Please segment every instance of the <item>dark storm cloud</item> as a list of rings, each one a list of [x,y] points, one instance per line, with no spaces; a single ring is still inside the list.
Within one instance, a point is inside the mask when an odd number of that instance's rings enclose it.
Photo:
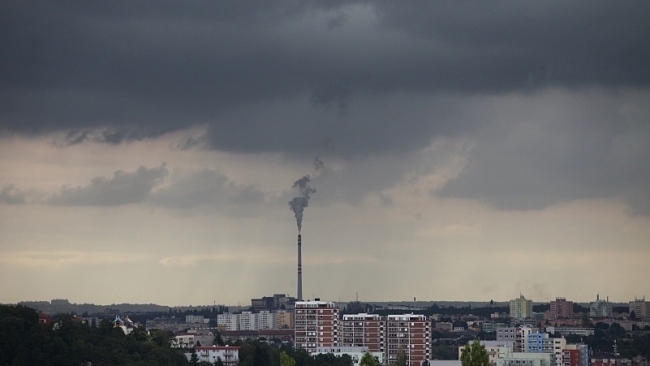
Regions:
[[[452,181],[439,192],[444,196],[468,197],[482,200],[501,209],[527,210],[543,208],[550,205],[573,200],[605,197],[620,198],[629,204],[633,213],[650,215],[650,165],[648,161],[650,154],[650,109],[648,93],[629,92],[618,95],[596,93],[572,94],[565,92],[549,92],[537,97],[514,97],[509,100],[491,103],[477,103],[465,113],[477,113],[484,122],[467,166],[456,180]]]
[[[97,177],[92,179],[90,185],[86,186],[71,187],[67,186],[63,187],[60,193],[55,195],[48,200],[49,203],[54,204],[77,206],[113,206],[143,202],[148,198],[153,187],[157,185],[169,174],[164,164],[159,167],[148,169],[142,166],[133,172],[116,171],[111,179],[104,177]]]
[[[281,152],[285,154],[334,157],[406,156],[428,145],[433,137],[467,137],[477,142],[466,171],[439,194],[483,199],[499,208],[518,209],[537,208],[561,201],[589,197],[621,197],[640,213],[650,213],[647,164],[650,154],[643,146],[626,150],[618,146],[630,136],[647,136],[647,119],[636,125],[621,124],[621,116],[615,113],[625,101],[618,98],[604,114],[592,113],[592,123],[570,113],[547,120],[541,107],[498,125],[499,115],[482,111],[468,115],[464,109],[473,105],[464,98],[491,95],[533,95],[553,88],[577,92],[592,88],[637,90],[648,104],[647,89],[650,84],[650,2],[546,2],[412,1],[404,4],[391,1],[268,1],[196,1],[189,2],[147,1],[79,2],[0,2],[0,129],[33,134],[61,130],[68,134],[63,145],[92,141],[115,144],[157,136],[198,124],[207,126],[207,135],[178,145],[182,149],[204,144],[212,149],[241,152]],[[520,138],[511,132],[529,126],[539,126],[540,133]],[[382,174],[399,180],[398,167]],[[373,181],[376,190],[388,186],[386,181]]]
[[[484,93],[531,89],[551,85],[626,85],[647,86],[650,81],[649,58],[650,28],[647,21],[649,5],[639,2],[596,2],[585,6],[560,2],[530,3],[432,2],[426,1],[397,4],[390,2],[276,2],[270,3],[204,1],[184,2],[127,2],[93,3],[32,1],[28,2],[3,2],[0,11],[1,99],[0,125],[7,129],[32,132],[66,128],[75,129],[68,142],[74,143],[84,139],[94,127],[112,127],[111,135],[93,137],[111,143],[157,135],[198,123],[208,123],[216,137],[210,140],[218,150],[253,149],[259,151],[291,151],[292,145],[285,142],[297,123],[307,133],[315,133],[321,128],[316,121],[289,114],[286,121],[273,121],[273,135],[267,135],[264,119],[242,126],[226,113],[282,98],[294,98],[305,94],[312,103],[346,107],[359,95],[400,91]],[[371,128],[377,125],[361,120],[362,127]],[[253,147],[246,144],[249,138],[257,142]],[[431,127],[419,132],[431,134]],[[381,128],[372,132],[381,137]]]

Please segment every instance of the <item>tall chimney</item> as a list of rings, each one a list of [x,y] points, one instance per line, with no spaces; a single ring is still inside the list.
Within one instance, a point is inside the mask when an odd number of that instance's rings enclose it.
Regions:
[[[302,275],[301,254],[301,236],[299,233],[298,238],[298,265],[297,269],[298,273],[297,292],[297,298],[298,302],[303,300],[302,293]]]

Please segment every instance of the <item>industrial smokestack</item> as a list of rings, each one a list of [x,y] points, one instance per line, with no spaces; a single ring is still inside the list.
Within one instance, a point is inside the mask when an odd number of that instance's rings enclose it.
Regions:
[[[302,235],[298,234],[298,264],[297,271],[298,275],[297,290],[297,298],[298,302],[303,300],[302,293],[302,275],[301,254],[301,236]]]

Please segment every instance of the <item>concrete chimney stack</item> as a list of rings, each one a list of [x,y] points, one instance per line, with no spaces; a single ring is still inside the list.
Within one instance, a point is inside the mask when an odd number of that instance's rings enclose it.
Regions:
[[[303,300],[302,293],[302,275],[301,254],[301,236],[299,233],[298,238],[298,265],[297,269],[298,273],[297,292],[297,298],[298,302]]]

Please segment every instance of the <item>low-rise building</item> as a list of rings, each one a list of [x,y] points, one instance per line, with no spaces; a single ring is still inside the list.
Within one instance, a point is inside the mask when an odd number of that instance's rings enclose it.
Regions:
[[[351,358],[354,366],[358,366],[362,358],[366,353],[370,353],[375,359],[379,365],[384,365],[383,357],[383,353],[378,351],[374,352],[369,351],[368,347],[326,347],[322,348],[317,348],[311,355],[324,354],[332,354],[335,356],[339,357],[343,355],[349,355]]]
[[[196,353],[199,361],[206,361],[213,364],[220,359],[225,365],[234,366],[239,363],[239,354],[240,346],[201,346],[193,348]],[[188,360],[191,360],[192,353],[184,353]]]

